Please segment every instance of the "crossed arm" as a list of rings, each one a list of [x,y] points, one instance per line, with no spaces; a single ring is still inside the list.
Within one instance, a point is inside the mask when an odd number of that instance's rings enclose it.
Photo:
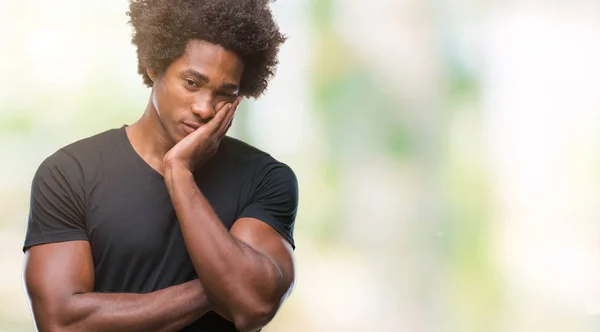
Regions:
[[[242,218],[236,221],[229,233],[195,183],[193,175],[187,168],[174,166],[165,168],[165,182],[178,217],[186,247],[199,279],[204,286],[206,296],[216,312],[231,319],[239,331],[256,331],[266,325],[273,317],[291,290],[295,279],[295,270],[292,246],[280,234],[264,222],[253,218]]]
[[[190,324],[211,309],[199,280],[195,280],[148,294],[116,294],[94,293],[94,271],[90,247],[88,241],[71,241],[69,242],[46,244],[32,247],[27,252],[25,258],[25,287],[38,331],[43,332],[94,331],[177,331]]]
[[[229,233],[223,225],[196,185],[189,171],[178,169],[169,169],[164,176],[179,220],[186,245],[199,279],[147,294],[116,294],[94,293],[94,271],[90,247],[88,241],[74,241],[34,246],[27,251],[25,261],[24,282],[37,329],[42,332],[95,331],[178,331],[212,310],[232,321],[240,331],[257,331],[270,321],[292,288],[295,278],[294,260],[291,245],[269,225],[257,219],[243,218],[236,221]]]

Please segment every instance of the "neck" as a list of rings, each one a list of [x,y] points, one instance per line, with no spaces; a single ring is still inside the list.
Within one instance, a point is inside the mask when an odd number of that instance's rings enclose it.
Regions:
[[[156,110],[152,102],[151,97],[145,111],[141,117],[133,124],[127,127],[126,131],[131,144],[136,152],[151,166],[162,174],[162,161],[165,155],[175,144],[170,138],[161,124]]]

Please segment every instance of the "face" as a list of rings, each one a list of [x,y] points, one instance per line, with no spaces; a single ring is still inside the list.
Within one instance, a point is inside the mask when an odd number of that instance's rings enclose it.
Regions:
[[[218,110],[228,103],[233,103],[238,95],[240,82],[244,68],[243,64],[236,54],[217,45],[201,41],[189,41],[183,56],[173,62],[167,69],[164,74],[157,78],[149,72],[150,76],[154,82],[152,97],[152,103],[156,111],[153,115],[154,120],[159,122],[157,128],[169,139],[175,144],[200,126],[205,124],[213,118]]]

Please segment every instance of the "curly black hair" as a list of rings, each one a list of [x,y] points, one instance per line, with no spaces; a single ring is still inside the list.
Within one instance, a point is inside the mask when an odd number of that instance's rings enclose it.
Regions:
[[[237,54],[245,65],[240,84],[239,95],[257,98],[266,90],[269,81],[274,74],[278,63],[279,46],[286,40],[273,18],[268,0],[130,0],[128,15],[134,30],[132,42],[137,47],[138,65],[138,72],[147,86],[152,87],[153,83],[147,73],[147,68],[159,75],[163,74],[171,63],[183,55],[187,44],[191,40],[201,40],[219,45]]]

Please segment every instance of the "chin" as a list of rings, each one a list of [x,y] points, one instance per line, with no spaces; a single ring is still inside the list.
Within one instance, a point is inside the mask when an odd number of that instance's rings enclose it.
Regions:
[[[177,134],[179,135],[172,136],[171,139],[175,145],[176,144],[178,143],[186,137],[186,136],[182,134]]]
[[[176,130],[176,128],[168,128],[171,129],[166,132],[167,136],[166,138],[167,138],[174,144],[176,144],[184,138],[185,136],[184,134]]]

